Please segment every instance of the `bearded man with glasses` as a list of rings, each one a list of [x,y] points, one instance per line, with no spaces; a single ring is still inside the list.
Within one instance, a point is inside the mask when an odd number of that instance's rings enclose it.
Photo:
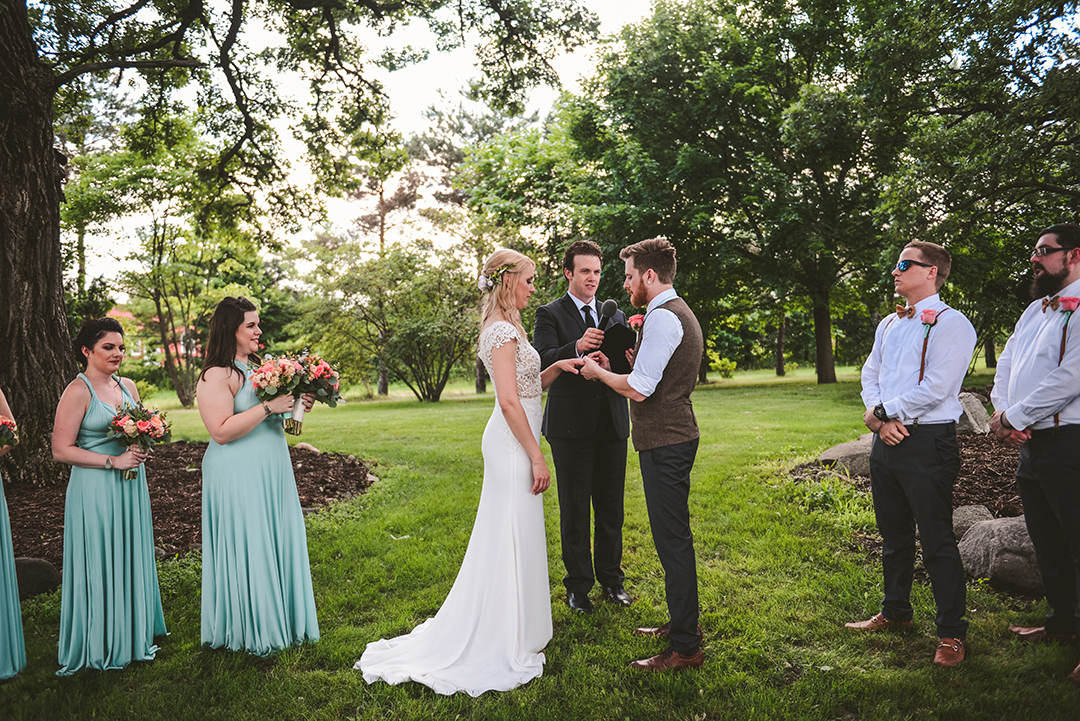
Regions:
[[[952,668],[964,660],[966,631],[966,578],[952,526],[952,490],[961,465],[955,425],[963,410],[958,397],[977,340],[974,328],[964,315],[942,302],[938,294],[951,270],[951,254],[940,245],[914,241],[905,246],[892,273],[896,292],[907,301],[877,326],[873,350],[861,369],[862,396],[866,409],[863,421],[874,434],[870,459],[871,484],[877,523],[881,534],[884,595],[881,612],[864,621],[845,624],[855,631],[877,632],[912,628],[913,610],[910,599],[916,553],[916,523],[919,530],[924,565],[930,577],[937,608],[936,623],[939,640],[933,664]]]
[[[1080,442],[1080,342],[1070,321],[1080,301],[1080,226],[1074,224],[1058,224],[1041,231],[1031,256],[1034,277],[1030,292],[1034,300],[1020,318],[999,359],[991,399],[995,409],[990,428],[1005,444],[1021,447],[1016,479],[1050,610],[1041,627],[1009,627],[1022,641],[1076,643],[1080,638],[1080,456],[1075,449]],[[1080,685],[1080,665],[1066,679]]]

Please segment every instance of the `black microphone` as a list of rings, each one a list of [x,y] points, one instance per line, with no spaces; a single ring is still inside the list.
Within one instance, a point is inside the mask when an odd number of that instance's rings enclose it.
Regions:
[[[600,313],[601,326],[599,326],[601,330],[604,330],[610,322],[611,318],[618,312],[619,308],[617,302],[611,298],[602,303]]]

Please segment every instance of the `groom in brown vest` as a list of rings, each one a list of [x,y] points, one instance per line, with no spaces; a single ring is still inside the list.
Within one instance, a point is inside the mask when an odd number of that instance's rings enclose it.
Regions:
[[[659,627],[636,629],[635,634],[668,638],[669,648],[657,656],[631,663],[634,668],[657,671],[702,666],[696,566],[688,507],[691,474],[700,436],[689,396],[695,387],[703,349],[702,332],[694,314],[673,288],[676,267],[675,248],[664,238],[654,238],[624,248],[619,255],[625,262],[625,287],[634,307],[648,307],[633,355],[627,352],[634,368],[628,376],[613,373],[607,360],[598,355],[599,363],[591,357],[580,370],[585,379],[598,379],[631,401],[632,441],[639,458],[654,544],[663,567],[670,621]]]

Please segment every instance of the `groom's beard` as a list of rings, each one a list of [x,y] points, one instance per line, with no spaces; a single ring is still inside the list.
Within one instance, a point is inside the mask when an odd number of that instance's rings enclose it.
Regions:
[[[1063,288],[1068,274],[1068,268],[1062,268],[1060,272],[1056,273],[1052,273],[1046,270],[1035,270],[1035,274],[1030,289],[1031,297],[1033,300],[1048,296],[1055,294]]]

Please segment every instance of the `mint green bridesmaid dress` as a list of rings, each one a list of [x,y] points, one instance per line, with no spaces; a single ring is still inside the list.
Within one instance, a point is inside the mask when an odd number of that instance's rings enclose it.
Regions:
[[[167,634],[163,616],[155,559],[150,501],[144,466],[139,466],[136,480],[122,480],[123,471],[74,467],[66,492],[61,600],[62,604],[58,658],[61,668],[56,675],[69,675],[85,667],[104,670],[125,668],[131,661],[152,660],[158,650],[153,637]],[[92,397],[81,423],[76,442],[78,447],[106,455],[120,456],[126,449],[123,445],[106,437],[108,426],[117,409],[99,399],[86,375],[78,374],[89,388]],[[115,375],[113,379],[120,385],[125,403],[135,402]]]
[[[1,479],[0,480],[0,680],[17,675],[25,668],[26,662],[22,621],[9,517]]]
[[[201,637],[203,645],[265,655],[301,642],[320,639],[308,557],[305,528],[288,447],[279,415],[273,414],[245,436],[222,445],[211,440],[203,459],[202,545],[203,543]],[[245,382],[234,399],[234,413],[242,412],[259,404],[247,369],[237,364],[245,373]]]

